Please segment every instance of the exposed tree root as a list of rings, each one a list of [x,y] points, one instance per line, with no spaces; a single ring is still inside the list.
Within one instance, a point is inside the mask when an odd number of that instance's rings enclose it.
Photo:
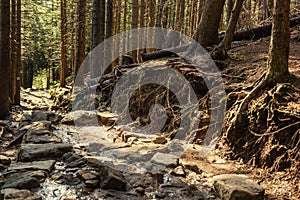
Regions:
[[[282,84],[278,84],[272,87],[272,82],[266,79],[262,79],[246,96],[242,101],[237,101],[228,112],[228,116],[230,120],[224,139],[228,142],[229,148],[233,151],[231,155],[235,158],[240,157],[246,162],[250,162],[256,166],[266,167],[274,171],[280,171],[289,168],[295,171],[299,171],[300,141],[300,114],[297,106],[299,103],[299,89],[288,83]]]

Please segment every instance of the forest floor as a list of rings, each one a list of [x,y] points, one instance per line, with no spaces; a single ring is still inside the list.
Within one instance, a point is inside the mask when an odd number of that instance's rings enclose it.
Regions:
[[[1,192],[8,199],[25,199],[31,197],[31,199],[141,199],[220,199],[217,191],[219,187],[215,183],[218,175],[227,174],[234,176],[241,175],[237,178],[244,181],[237,183],[247,185],[249,179],[265,188],[265,199],[284,199],[296,200],[300,199],[300,177],[288,169],[281,171],[273,171],[266,168],[260,168],[251,163],[244,163],[241,159],[235,160],[229,160],[224,155],[222,143],[204,159],[199,159],[199,153],[201,146],[196,144],[188,146],[178,159],[172,155],[172,148],[177,148],[176,140],[166,147],[166,139],[161,137],[151,138],[140,138],[136,135],[125,136],[125,141],[120,131],[109,126],[102,126],[100,136],[99,129],[89,127],[80,134],[74,126],[74,116],[60,111],[66,109],[57,107],[47,91],[29,90],[23,90],[21,107],[14,107],[11,114],[7,120],[0,121],[0,148]],[[225,84],[238,88],[252,84],[265,72],[270,38],[264,38],[257,41],[249,41],[234,43],[233,48],[229,53],[231,58],[228,62],[225,75]],[[300,36],[298,30],[292,32],[289,71],[294,75],[300,77]],[[114,116],[106,112],[97,114],[103,124],[113,124]],[[144,173],[142,168],[150,167],[146,164],[150,159],[159,166],[151,173]],[[290,104],[291,109],[300,112],[300,97],[296,96],[298,103]],[[128,161],[128,157],[133,160],[138,156],[139,162],[126,164],[118,162],[123,159]],[[92,117],[90,113],[79,113],[79,118],[83,116],[88,120]],[[117,162],[104,153],[99,152],[118,155]],[[114,163],[119,166],[116,170],[106,162]],[[61,91],[67,98],[68,89],[62,89]],[[107,152],[104,144],[109,144],[111,148]],[[162,171],[159,164],[168,167]],[[295,82],[297,88],[300,88],[300,83]],[[234,178],[226,181],[236,181]],[[139,165],[142,161],[145,165]],[[17,188],[10,190],[6,188]]]

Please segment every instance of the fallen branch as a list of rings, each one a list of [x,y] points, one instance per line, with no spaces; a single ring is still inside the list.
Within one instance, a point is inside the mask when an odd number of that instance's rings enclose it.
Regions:
[[[234,38],[233,36],[233,41],[250,40],[259,39],[265,37],[267,37],[271,35],[272,25],[271,23],[268,24],[260,27],[249,29],[251,30],[242,31],[235,33]],[[299,24],[300,24],[300,17],[295,17],[297,18],[292,18],[290,21],[290,27],[293,27]],[[223,35],[220,37],[221,41],[224,37],[224,35]]]

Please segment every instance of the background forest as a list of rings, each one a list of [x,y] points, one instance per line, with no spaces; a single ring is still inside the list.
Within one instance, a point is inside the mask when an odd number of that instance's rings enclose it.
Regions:
[[[70,192],[78,200],[82,195],[87,199],[175,199],[236,199],[233,195],[242,195],[241,199],[299,199],[300,183],[300,29],[300,0],[79,0],[1,0],[0,15],[0,166],[0,199],[16,195],[21,200],[28,196],[38,199],[68,199]],[[218,70],[199,71],[189,60],[179,56],[183,52],[193,50],[186,57],[192,59],[199,52],[190,44],[176,39],[178,35],[155,33],[149,31],[136,41],[130,43],[131,35],[122,34],[121,42],[112,44],[111,51],[106,51],[101,66],[116,53],[119,57],[110,64],[103,74],[90,70],[96,62],[89,62],[87,71],[81,67],[85,59],[92,60],[91,51],[107,39],[119,33],[145,27],[155,27],[171,29],[187,35],[207,50]],[[129,84],[131,79],[123,75],[131,72],[141,80],[139,72],[146,64],[160,78],[160,70],[175,69],[177,75],[186,79],[196,96],[196,103],[190,106],[190,97],[184,87],[179,87],[183,93],[173,93],[170,88],[151,83],[120,89],[119,95],[113,96],[118,89],[118,81],[124,77]],[[186,116],[191,121],[183,139],[190,146],[178,157],[174,156],[172,150],[177,148],[177,135]],[[162,128],[152,135],[143,136],[136,127],[146,127],[154,122],[161,122],[166,118]],[[127,51],[136,44],[154,44],[158,42],[167,45],[167,49],[150,48]],[[158,164],[162,164],[164,170],[157,173],[135,173]],[[208,142],[214,147],[204,159],[198,154]],[[117,122],[119,116],[123,117],[125,112],[133,122],[120,126]],[[152,105],[162,105],[165,114],[151,115]],[[211,100],[224,91],[224,97],[214,105]],[[76,122],[82,123],[88,131],[78,132]],[[117,98],[120,109],[113,110],[113,98]],[[223,112],[214,119],[213,112],[223,107]],[[88,127],[96,121],[102,131]],[[180,97],[188,99],[188,104],[180,105]],[[82,90],[77,91],[77,82],[84,82]],[[210,89],[205,81],[207,77],[214,84]],[[176,81],[166,75],[166,82],[172,84]],[[126,91],[135,88],[128,101]],[[110,160],[118,169],[106,164],[103,160]],[[131,158],[139,164],[125,163]],[[222,91],[214,90],[223,84]],[[124,56],[120,52],[129,52]],[[220,180],[214,180],[221,174]],[[231,174],[223,180],[225,174]],[[173,44],[168,44],[170,37]]]
[[[94,1],[90,0],[84,1],[72,1],[68,2],[55,0],[47,1],[23,0],[21,9],[22,15],[21,21],[22,59],[23,76],[22,80],[22,84],[25,88],[33,85],[37,88],[47,88],[52,84],[59,82],[62,63],[66,69],[66,77],[70,76],[91,50],[104,39],[116,34],[133,28],[146,27],[160,27],[169,28],[183,33],[189,36],[193,36],[201,19],[201,15],[206,1],[202,0],[183,1],[185,0],[165,0],[157,1],[153,0],[129,1]],[[271,23],[272,1],[262,0],[245,0],[243,5],[237,25],[236,30],[246,30]],[[230,14],[233,7],[233,0],[227,0],[224,9],[218,32],[224,32],[229,21]],[[296,0],[291,1],[291,15],[296,17],[299,12],[300,2]],[[61,57],[61,44],[65,45],[65,56]],[[12,22],[17,18],[12,16]],[[13,2],[12,6],[18,5]],[[20,0],[16,0],[18,4]]]

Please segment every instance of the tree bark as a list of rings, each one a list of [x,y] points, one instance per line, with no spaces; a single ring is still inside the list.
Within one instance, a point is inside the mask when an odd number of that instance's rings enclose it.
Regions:
[[[14,99],[16,91],[16,76],[17,78],[16,65],[17,56],[16,41],[17,23],[17,17],[16,0],[11,0],[11,40],[10,44],[11,46],[10,50],[11,48],[11,65],[10,84],[10,92],[11,104],[13,104],[15,103]]]
[[[105,0],[94,0],[93,11],[93,25],[92,30],[93,34],[92,43],[92,47],[93,49],[102,42],[104,41],[105,37]],[[96,58],[97,59],[92,59],[93,61],[91,70],[91,74],[92,78],[93,78],[97,77],[101,75],[100,72],[99,67],[103,65],[103,61]],[[100,58],[99,57],[98,52],[96,52],[96,57]]]
[[[9,109],[9,83],[10,65],[9,67],[10,59],[9,55],[10,37],[10,0],[1,0],[0,17],[1,24],[0,35],[1,33],[0,40],[0,59],[1,57],[0,64],[0,76],[1,74],[0,83],[0,119],[4,119],[8,113]]]
[[[106,11],[107,9],[106,16],[106,39],[110,38],[112,36],[113,32],[113,8],[114,0],[108,0],[107,3]],[[106,63],[111,60],[112,56],[112,52],[113,48],[107,44],[107,46],[105,46],[105,59],[107,62],[104,61],[105,65],[109,66],[105,69],[104,75],[105,74],[109,73],[113,70],[113,66],[112,63]]]
[[[131,27],[132,29],[136,29],[138,28],[139,8],[139,0],[133,0],[132,12],[132,16]],[[138,50],[136,49],[132,51],[132,57],[133,57],[135,62],[138,62]],[[135,41],[132,41],[132,45],[133,47],[137,47],[139,42],[140,41]]]
[[[86,0],[79,0],[77,10],[78,22],[77,20],[78,25],[77,32],[77,46],[76,65],[75,65],[76,67],[75,76],[79,70],[79,69],[85,58],[85,38],[86,28],[85,24],[86,20]],[[83,77],[78,77],[77,79],[78,83],[82,83],[83,81]]]
[[[230,18],[232,12],[233,6],[233,0],[227,0],[226,5],[227,6],[226,9],[226,24],[228,27]]]
[[[66,43],[66,27],[67,23],[66,8],[66,0],[61,0],[61,66],[60,81],[60,85],[61,87],[65,87],[66,83],[65,81],[66,71],[67,66],[66,65],[66,56],[67,52]]]
[[[20,96],[21,78],[22,77],[21,72],[22,65],[21,58],[21,14],[21,0],[17,0],[17,26],[16,43],[17,52],[16,69],[16,90],[14,100],[15,100],[15,104],[18,105],[20,104]]]
[[[267,76],[270,81],[276,83],[284,81],[289,75],[288,66],[289,49],[290,39],[290,22],[289,18],[290,4],[290,0],[275,0],[273,19],[272,25],[272,33],[269,50],[269,54]]]
[[[244,0],[235,0],[234,6],[232,11],[228,26],[227,27],[224,38],[223,39],[220,43],[213,51],[211,55],[212,55],[213,59],[222,60],[228,57],[227,52],[231,47],[231,43],[233,39],[234,35],[234,34],[239,17],[240,13]]]
[[[194,39],[201,45],[205,48],[209,47],[210,46],[218,44],[219,40],[218,35],[218,30],[223,9],[225,2],[225,0],[210,0],[208,1],[207,1],[202,14],[201,21],[194,36]]]

